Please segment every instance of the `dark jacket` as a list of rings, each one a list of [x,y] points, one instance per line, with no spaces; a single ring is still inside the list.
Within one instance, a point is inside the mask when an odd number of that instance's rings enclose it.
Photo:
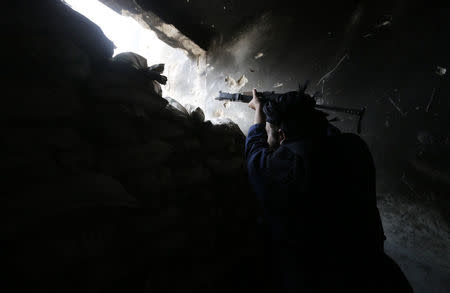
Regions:
[[[283,292],[294,292],[301,289],[312,292],[319,287],[324,290],[349,287],[341,283],[349,282],[349,278],[359,278],[363,284],[372,280],[364,280],[360,272],[371,267],[383,250],[384,235],[378,210],[376,205],[375,170],[372,158],[367,146],[359,136],[352,134],[343,134],[329,124],[326,135],[308,139],[286,140],[275,152],[269,148],[264,124],[256,124],[250,128],[246,141],[246,155],[249,179],[255,192],[262,204],[270,232],[273,260],[272,266],[279,269]]]

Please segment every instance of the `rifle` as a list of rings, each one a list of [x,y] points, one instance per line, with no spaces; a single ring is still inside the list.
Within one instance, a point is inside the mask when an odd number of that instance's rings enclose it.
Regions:
[[[361,133],[361,126],[362,120],[366,110],[365,106],[360,109],[339,107],[334,106],[322,105],[315,105],[315,108],[328,111],[344,113],[352,115],[358,116],[357,133]],[[223,101],[239,102],[248,103],[252,100],[253,96],[252,92],[236,93],[230,93],[219,91],[219,97],[216,98],[216,100]],[[259,97],[264,101],[269,101],[277,99],[280,96],[285,94],[265,91],[267,92],[258,92]]]

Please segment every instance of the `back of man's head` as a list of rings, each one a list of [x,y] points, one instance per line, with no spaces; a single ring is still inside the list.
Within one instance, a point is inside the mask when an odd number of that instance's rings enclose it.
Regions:
[[[316,103],[313,97],[301,90],[289,92],[280,96],[276,100],[266,102],[263,108],[263,110],[266,116],[267,122],[278,127],[283,130],[287,138],[318,136],[325,135],[328,121],[327,122],[326,116],[328,115],[315,109]]]

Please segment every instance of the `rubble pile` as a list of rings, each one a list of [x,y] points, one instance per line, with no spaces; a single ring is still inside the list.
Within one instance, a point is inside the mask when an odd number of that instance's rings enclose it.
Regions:
[[[244,135],[232,121],[206,121],[202,109],[190,105],[182,106],[173,99],[161,97],[161,83],[165,84],[162,64],[151,66],[140,55],[125,53],[112,58],[114,46],[95,24],[58,1],[44,1],[23,4],[19,0],[16,4],[18,13],[6,19],[13,31],[7,33],[15,45],[7,62],[6,92],[3,96],[4,104],[0,109],[3,120],[0,140],[3,179],[2,206],[6,207],[5,238],[9,252],[5,269],[12,277],[2,285],[23,289],[61,290],[61,285],[68,292],[89,288],[89,293],[104,290],[171,292],[176,290],[221,292],[231,287],[233,277],[243,272],[242,268],[255,260],[258,248],[254,222],[259,211],[248,186],[243,157]]]

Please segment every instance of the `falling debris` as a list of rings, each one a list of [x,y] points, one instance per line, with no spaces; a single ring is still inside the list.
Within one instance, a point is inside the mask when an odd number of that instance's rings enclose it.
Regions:
[[[406,116],[407,114],[407,112],[403,112],[399,106],[389,97],[390,98],[388,98],[391,103],[402,116]]]
[[[316,85],[316,86],[320,84],[323,80],[323,82],[326,80],[334,73],[344,60],[349,58],[349,55],[347,54],[345,54],[340,60],[336,66],[329,72],[322,77],[318,82]]]
[[[401,182],[407,186],[411,191],[412,192],[418,197],[420,196],[416,191],[410,182],[408,181],[406,176],[404,172],[401,179]]]
[[[188,112],[189,114],[193,119],[194,120],[198,122],[204,122],[205,120],[205,115],[202,109],[201,108],[190,104],[188,104],[184,105],[184,107]]]
[[[165,64],[155,64],[157,65],[153,65],[148,68],[148,70],[156,72],[160,74],[162,74],[164,70],[165,66]]]
[[[436,74],[440,76],[444,76],[446,73],[447,69],[440,66],[437,66],[436,73]]]
[[[253,58],[258,59],[264,56],[264,54],[260,52]]]
[[[218,109],[215,111],[214,112],[213,116],[216,117],[223,117],[224,113],[224,110],[222,109]]]
[[[379,24],[375,25],[375,27],[376,29],[389,27],[390,26],[392,25],[392,16],[390,15],[385,15],[382,19]]]
[[[427,105],[426,110],[427,114],[429,112],[435,96],[436,92],[436,88],[433,88],[429,101]]]
[[[249,68],[250,72],[255,72],[255,70],[251,68],[250,69]]]
[[[233,78],[229,76],[227,76],[225,77],[225,81],[230,88],[234,91],[238,91],[239,90],[247,84],[249,80],[247,78],[244,73],[237,81]]]
[[[316,104],[319,105],[323,105],[325,102],[326,101],[322,98],[317,98],[316,100]]]
[[[447,69],[443,67],[439,66],[436,67],[436,72],[435,72],[439,77],[438,85],[437,86],[433,88],[430,98],[426,107],[426,111],[427,113],[431,111],[430,110],[436,95],[440,87],[441,80],[442,80],[446,73]]]
[[[231,103],[230,101],[226,101],[223,105],[225,109],[226,107],[226,109],[230,107]]]
[[[389,21],[385,21],[380,24],[376,26],[376,28],[387,27],[391,25],[391,22]]]
[[[369,38],[375,35],[371,33],[366,33],[368,34],[363,35],[363,38]]]
[[[248,80],[245,75],[245,74],[241,76],[242,77],[237,80],[237,85],[240,87],[246,86],[244,85],[247,84]]]
[[[284,84],[279,82],[277,83],[272,87],[276,88],[284,86],[282,85]]]
[[[226,76],[225,79],[225,81],[229,87],[235,87],[237,83],[236,82],[232,77]]]

